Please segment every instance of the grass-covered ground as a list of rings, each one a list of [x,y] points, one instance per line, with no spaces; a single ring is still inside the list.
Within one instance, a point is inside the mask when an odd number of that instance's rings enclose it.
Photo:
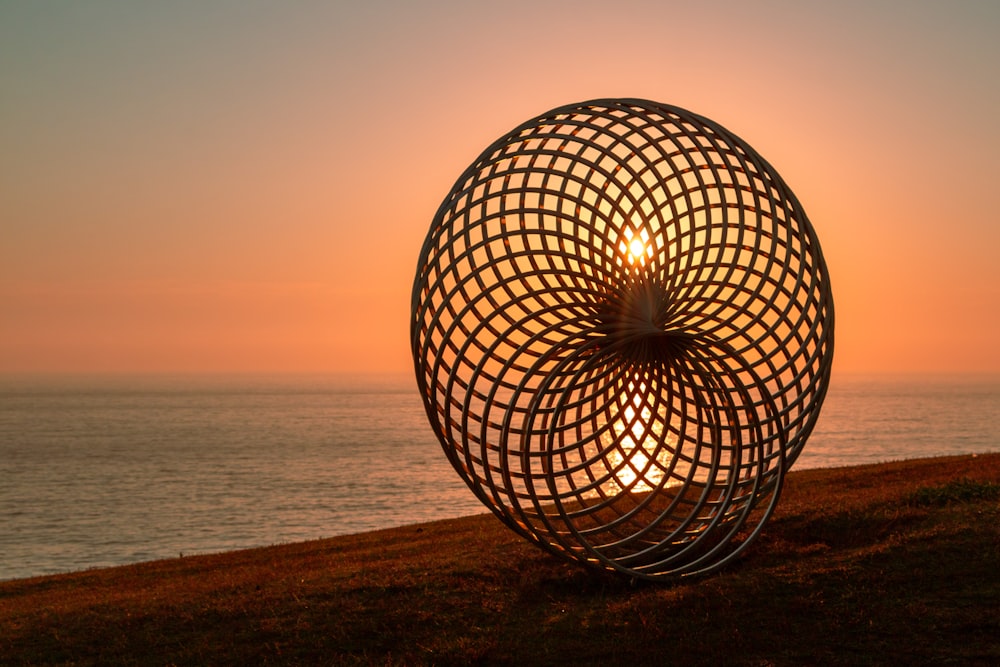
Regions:
[[[790,473],[777,511],[761,535],[740,560],[717,575],[671,585],[636,584],[619,577],[582,570],[523,542],[489,514],[304,543],[0,583],[0,664],[448,664],[629,665],[1000,664],[1000,453]]]

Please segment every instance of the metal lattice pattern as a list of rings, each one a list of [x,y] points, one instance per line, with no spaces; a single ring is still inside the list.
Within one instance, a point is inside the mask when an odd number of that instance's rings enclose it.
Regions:
[[[454,467],[483,502],[511,528],[550,551],[590,564],[650,580],[714,570],[742,551],[758,533],[777,502],[783,476],[799,454],[816,421],[828,383],[833,349],[833,306],[827,272],[816,236],[798,201],[771,166],[743,141],[712,121],[679,108],[640,100],[598,100],[562,107],[527,122],[489,146],[459,180],[439,208],[422,249],[413,291],[411,333],[418,384],[431,424]]]

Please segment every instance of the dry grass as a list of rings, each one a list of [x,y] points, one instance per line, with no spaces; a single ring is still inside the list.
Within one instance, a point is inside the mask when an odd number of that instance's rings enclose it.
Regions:
[[[623,664],[627,665],[1000,664],[1000,453],[791,473],[777,511],[761,537],[738,563],[717,575],[668,586],[633,583],[611,575],[583,571],[525,543],[486,515],[297,544],[0,583],[0,664]]]

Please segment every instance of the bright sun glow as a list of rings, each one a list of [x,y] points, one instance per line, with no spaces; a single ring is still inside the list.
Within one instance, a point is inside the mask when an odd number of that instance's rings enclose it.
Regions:
[[[627,259],[630,264],[644,264],[647,259],[653,257],[653,251],[649,244],[650,236],[648,232],[644,229],[636,233],[632,228],[626,228],[623,233],[624,238],[619,243],[619,250],[626,255]]]
[[[613,479],[614,486],[621,490],[626,489],[635,492],[649,491],[658,486],[663,478],[662,462],[655,462],[651,465],[649,453],[655,450],[663,427],[654,420],[650,410],[643,400],[647,388],[645,383],[637,381],[628,384],[629,398],[619,416],[611,426],[618,446],[611,454],[610,463],[616,470]]]
[[[634,237],[629,246],[629,251],[634,259],[641,259],[645,254],[645,246],[641,239]]]

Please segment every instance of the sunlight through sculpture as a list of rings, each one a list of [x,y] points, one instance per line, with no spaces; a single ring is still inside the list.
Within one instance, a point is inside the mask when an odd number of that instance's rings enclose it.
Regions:
[[[753,541],[776,506],[783,479],[815,425],[828,385],[832,360],[834,313],[829,279],[818,240],[799,202],[772,167],[746,143],[715,122],[677,107],[636,99],[603,99],[560,107],[524,123],[489,146],[460,177],[437,211],[421,252],[412,294],[411,344],[418,384],[431,425],[451,462],[479,499],[511,529],[551,552],[588,565],[644,579],[663,580],[712,571],[731,561]]]

